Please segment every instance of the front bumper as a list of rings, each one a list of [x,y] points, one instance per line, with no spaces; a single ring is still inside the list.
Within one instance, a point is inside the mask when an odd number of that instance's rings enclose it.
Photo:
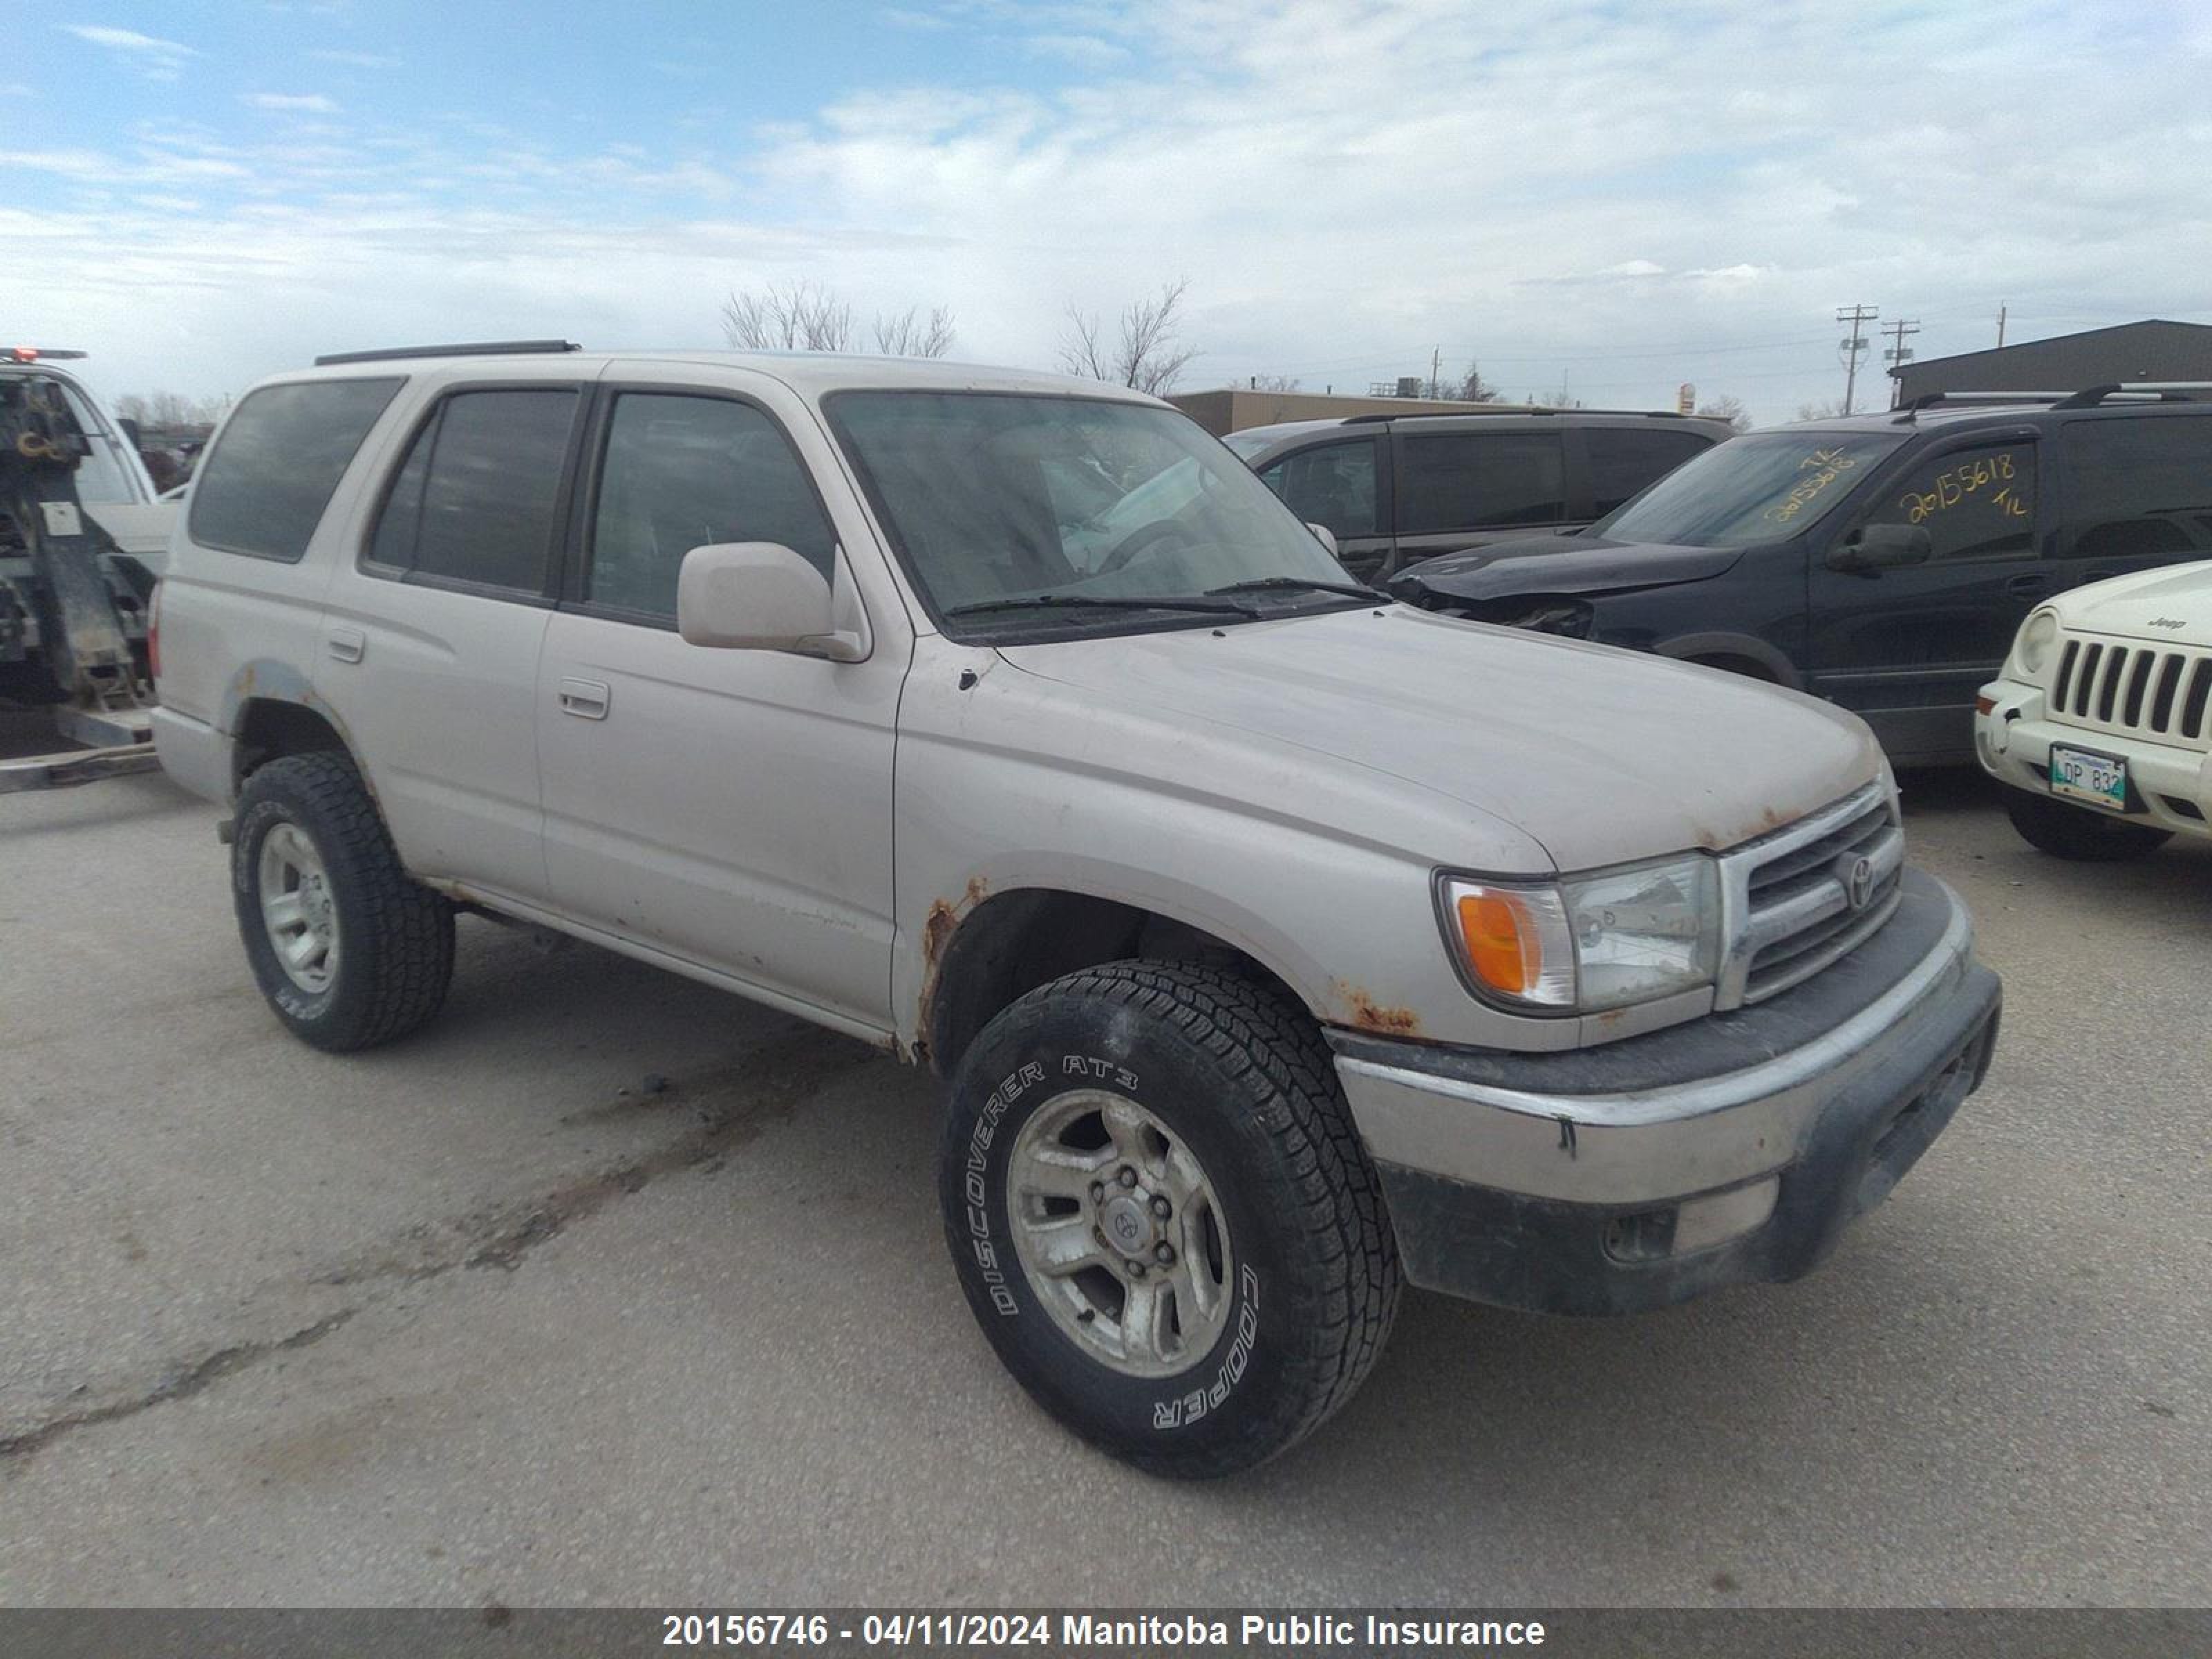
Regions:
[[[2049,794],[2050,750],[2054,743],[2125,759],[2130,787],[2128,820],[2172,832],[2205,836],[2212,830],[2212,753],[2050,719],[2046,693],[2039,686],[2001,678],[1984,687],[1980,695],[1990,708],[1975,717],[1976,756],[1983,769],[2000,781],[2034,793]],[[2105,809],[2086,805],[2080,810],[2105,817]]]
[[[1593,1049],[1550,1055],[1503,1055],[1333,1033],[1340,1080],[1383,1183],[1407,1277],[1418,1285],[1504,1306],[1577,1315],[1623,1313],[1672,1304],[1728,1283],[1795,1279],[1817,1265],[1853,1218],[1881,1202],[1984,1079],[1993,1048],[2002,995],[1997,976],[1972,958],[1971,923],[1957,896],[1934,878],[1908,870],[1897,915],[1856,949],[1808,982],[1759,1005]]]

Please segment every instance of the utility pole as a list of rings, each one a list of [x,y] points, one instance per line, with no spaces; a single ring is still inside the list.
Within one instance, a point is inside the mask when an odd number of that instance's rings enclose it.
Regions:
[[[1879,331],[1893,337],[1894,347],[1884,352],[1884,358],[1899,372],[1916,354],[1904,344],[1906,337],[1919,331],[1917,320],[1899,319]],[[1892,406],[1896,407],[1902,386],[1901,378],[1893,378]]]
[[[1839,349],[1846,354],[1847,382],[1842,413],[1847,416],[1853,412],[1856,365],[1860,354],[1868,349],[1868,341],[1858,332],[1862,325],[1878,318],[1878,311],[1856,303],[1847,310],[1838,309],[1835,320],[1849,326],[1851,332],[1839,343]]]
[[[1429,386],[1429,396],[1432,400],[1440,398],[1442,395],[1440,378],[1441,349],[1439,344],[1432,351],[1431,375]]]
[[[2007,314],[2007,306],[2001,301],[1999,315],[1997,320],[1997,332],[1996,343],[1998,349],[2003,349]]]

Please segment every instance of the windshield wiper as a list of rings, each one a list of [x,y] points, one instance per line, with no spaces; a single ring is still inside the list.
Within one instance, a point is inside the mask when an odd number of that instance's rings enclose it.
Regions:
[[[1364,599],[1388,599],[1391,596],[1370,586],[1281,575],[1276,575],[1243,580],[1205,591],[1209,596],[1273,591],[1311,591],[1341,594]]]
[[[950,608],[945,614],[951,617],[1036,608],[1093,608],[1122,610],[1170,610],[1256,617],[1260,613],[1250,607],[1226,600],[1197,597],[1154,596],[1099,596],[1079,594],[1046,594],[1024,598],[1011,598],[968,603]]]

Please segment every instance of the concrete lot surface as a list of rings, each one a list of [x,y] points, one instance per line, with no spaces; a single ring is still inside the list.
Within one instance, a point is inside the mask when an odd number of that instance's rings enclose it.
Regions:
[[[1995,1073],[1923,1163],[1815,1277],[1624,1322],[1554,1322],[1413,1295],[1370,1385],[1314,1441],[1249,1478],[1182,1488],[1136,1476],[1064,1436],[999,1370],[955,1289],[933,1207],[933,1085],[860,1047],[616,957],[466,921],[453,998],[431,1029],[387,1051],[331,1059],[283,1035],[252,988],[234,935],[215,814],[155,775],[0,802],[0,1603],[542,1602],[1915,1602],[2204,1603],[2212,1600],[2212,1203],[2207,1203],[2212,853],[2175,848],[2133,866],[2067,866],[2020,844],[1978,777],[1908,778],[1916,858],[1965,890],[2008,998]]]

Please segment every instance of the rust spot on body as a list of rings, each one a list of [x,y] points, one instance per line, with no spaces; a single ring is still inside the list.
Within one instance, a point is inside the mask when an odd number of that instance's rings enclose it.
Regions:
[[[1365,990],[1354,987],[1340,985],[1340,989],[1352,1012],[1353,1025],[1362,1030],[1381,1034],[1407,1036],[1419,1035],[1420,1029],[1419,1016],[1412,1009],[1379,1005]]]
[[[944,952],[962,918],[989,896],[988,885],[981,877],[971,877],[958,900],[936,899],[930,903],[921,931],[925,971],[917,1005],[914,1059],[925,1058],[933,1024],[933,1006]]]

